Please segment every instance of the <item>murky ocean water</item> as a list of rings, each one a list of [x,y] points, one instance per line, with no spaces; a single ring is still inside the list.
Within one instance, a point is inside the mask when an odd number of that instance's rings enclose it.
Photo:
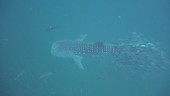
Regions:
[[[170,56],[169,43],[170,19],[169,8],[170,2],[166,0],[144,0],[140,1],[132,0],[128,1],[122,0],[86,0],[82,1],[78,0],[1,0],[0,3],[1,6],[0,11],[1,15],[0,32],[0,92],[0,96],[170,96],[170,62],[169,60]],[[78,45],[70,44],[63,46],[67,46],[69,51],[63,52],[66,56],[69,52],[70,57],[66,58],[63,56],[53,56],[51,53],[51,48],[55,41],[70,40],[74,42],[79,41]],[[81,62],[85,70],[81,70],[76,64]],[[83,34],[87,34],[87,37],[82,40],[80,38]],[[111,48],[106,46],[112,44]],[[63,55],[62,51],[60,55]],[[89,55],[83,55],[87,53]],[[79,59],[74,59],[78,57]]]

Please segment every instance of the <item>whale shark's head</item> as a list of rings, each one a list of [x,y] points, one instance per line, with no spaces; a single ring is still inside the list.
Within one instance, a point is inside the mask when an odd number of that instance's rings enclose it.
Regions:
[[[58,41],[54,42],[51,48],[51,54],[58,57],[72,57],[73,56],[73,52],[69,49],[71,49],[71,44],[70,43],[72,42],[68,41],[62,40],[64,41]]]

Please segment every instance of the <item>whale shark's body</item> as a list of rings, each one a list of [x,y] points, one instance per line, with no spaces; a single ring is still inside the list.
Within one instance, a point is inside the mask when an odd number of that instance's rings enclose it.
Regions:
[[[132,33],[132,38],[129,39],[129,38],[122,41],[118,44],[114,45],[115,44],[108,44],[101,42],[85,42],[84,39],[88,36],[86,35],[82,35],[79,39],[75,40],[61,40],[57,41],[52,44],[51,53],[53,55],[59,57],[68,58],[72,58],[77,66],[81,69],[84,70],[84,68],[82,64],[82,57],[85,56],[103,56],[107,56],[107,60],[112,60],[110,61],[109,62],[109,67],[108,72],[112,68],[116,69],[117,72],[131,72],[136,74],[137,73],[141,74],[142,73],[145,75],[149,76],[148,73],[151,73],[151,77],[153,76],[152,73],[158,72],[162,70],[169,69],[170,67],[169,61],[164,54],[164,52],[153,42],[151,42],[143,37],[143,35],[135,33]],[[111,72],[113,72],[112,69]],[[111,66],[113,65],[114,67]]]
[[[87,35],[83,35],[82,37],[77,40],[63,40],[54,42],[52,46],[51,52],[54,56],[68,58],[73,58],[73,59],[80,69],[84,70],[84,68],[81,62],[82,58],[82,56],[95,56],[93,55],[101,56],[106,55],[113,54],[116,48],[114,45],[110,44],[105,44],[102,42],[93,42],[95,43],[88,42],[84,42],[84,38],[85,39]]]

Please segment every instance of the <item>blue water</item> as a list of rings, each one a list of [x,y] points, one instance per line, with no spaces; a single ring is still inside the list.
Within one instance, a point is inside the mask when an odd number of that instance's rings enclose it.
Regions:
[[[170,30],[170,1],[166,0],[0,0],[0,51],[0,96],[170,96],[170,66],[169,62],[170,54],[170,46],[169,42]],[[123,55],[121,54],[109,57],[105,57],[91,56],[83,57],[82,62],[86,70],[83,71],[79,69],[71,58],[61,58],[53,56],[50,52],[53,42],[60,40],[76,40],[83,34],[88,34],[84,41],[87,42],[101,42],[118,45],[124,45],[129,44],[137,46],[143,46],[143,40],[144,44],[153,43],[155,47],[149,46],[152,50],[142,51],[140,55],[136,55],[128,53],[130,51],[123,51]],[[131,35],[134,31],[142,35],[139,41],[131,42]],[[132,58],[126,57],[124,53],[128,54]],[[128,47],[124,47],[125,50]]]

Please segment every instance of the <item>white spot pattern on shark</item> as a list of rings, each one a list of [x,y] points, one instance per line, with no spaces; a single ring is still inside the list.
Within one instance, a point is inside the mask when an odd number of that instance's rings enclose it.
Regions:
[[[86,35],[82,36],[83,39],[73,40],[63,40],[54,42],[52,46],[51,52],[54,56],[68,58],[73,58],[73,59],[78,66],[83,70],[84,70],[84,68],[81,62],[82,58],[82,56],[91,56],[95,55],[100,56],[106,55],[113,54],[115,50],[114,49],[115,46],[111,44],[105,44],[102,42],[97,42],[91,43],[82,41],[85,39]]]

